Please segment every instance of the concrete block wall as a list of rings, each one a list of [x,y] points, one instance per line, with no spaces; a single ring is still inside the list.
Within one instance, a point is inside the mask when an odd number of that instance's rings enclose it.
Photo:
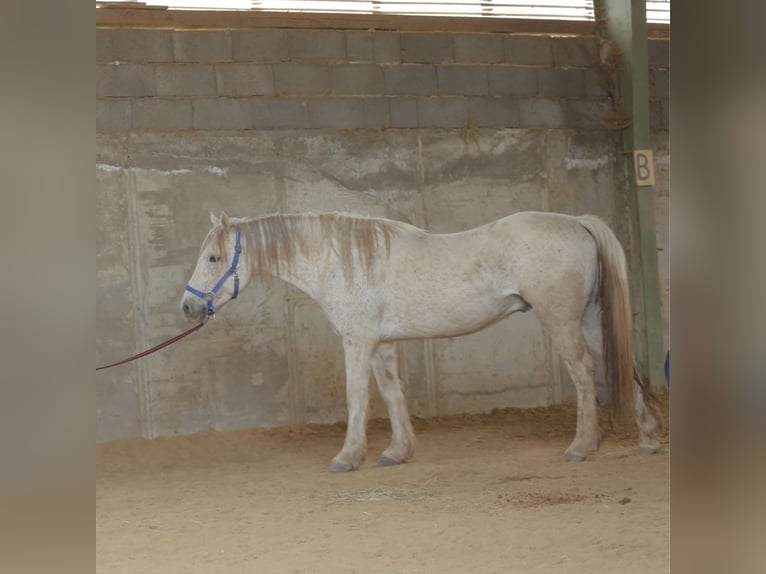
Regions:
[[[611,108],[598,66],[598,42],[596,37],[566,37],[410,32],[322,30],[98,30],[97,36],[97,128],[102,131],[135,129],[164,131],[199,130],[394,128],[529,127],[602,129],[601,119]]]
[[[603,127],[600,117],[610,110],[593,37],[567,37],[342,30],[218,30],[214,31],[99,29],[97,33],[97,357],[100,364],[132,354],[173,336],[187,326],[177,306],[209,224],[210,210],[248,217],[273,212],[340,210],[394,218],[439,232],[462,230],[527,209],[596,214],[608,221],[622,238],[627,237],[624,201],[616,190],[615,133]],[[306,295],[278,282],[247,287],[238,300],[198,333],[148,358],[97,374],[98,441],[308,422],[334,422],[346,419],[342,348],[319,309]],[[400,343],[400,365],[412,414],[419,416],[483,411],[510,406],[538,406],[574,400],[571,385],[532,311],[465,338]],[[655,132],[658,164],[667,159],[667,131]],[[372,417],[386,415],[373,389]],[[667,170],[658,169],[658,189],[667,191]]]

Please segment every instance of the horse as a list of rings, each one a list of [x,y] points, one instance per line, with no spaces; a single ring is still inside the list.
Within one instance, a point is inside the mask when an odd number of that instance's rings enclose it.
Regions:
[[[300,289],[317,302],[341,339],[344,348],[348,418],[344,446],[331,462],[331,472],[356,471],[365,460],[370,375],[372,371],[389,414],[393,438],[377,463],[383,466],[402,464],[413,456],[415,437],[397,368],[397,340],[454,337],[476,332],[513,314],[533,309],[567,368],[577,392],[577,419],[575,437],[564,453],[564,461],[581,461],[599,448],[601,440],[594,380],[596,358],[604,361],[610,417],[623,417],[632,405],[639,433],[639,450],[643,453],[657,452],[661,424],[652,393],[635,370],[631,333],[631,312],[624,251],[611,229],[597,217],[538,212],[519,212],[470,230],[444,234],[431,233],[404,222],[340,213],[276,214],[251,218],[230,218],[223,213],[211,216],[212,227],[202,243],[195,268],[182,297],[181,308],[189,321],[202,323],[232,299],[253,279],[276,277]]]

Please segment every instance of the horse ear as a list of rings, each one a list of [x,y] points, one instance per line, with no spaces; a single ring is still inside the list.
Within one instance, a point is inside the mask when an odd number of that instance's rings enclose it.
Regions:
[[[211,223],[215,226],[219,225],[221,222],[220,218],[217,216],[212,212],[210,212],[210,217]]]
[[[222,211],[221,210],[220,221],[220,222],[222,226],[225,231],[228,231],[230,226],[229,217]]]

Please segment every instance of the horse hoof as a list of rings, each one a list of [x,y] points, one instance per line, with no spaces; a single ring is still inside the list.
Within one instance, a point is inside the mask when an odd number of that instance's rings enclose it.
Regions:
[[[581,462],[585,460],[585,456],[579,453],[573,452],[566,452],[563,457],[565,462]]]
[[[401,462],[393,459],[387,456],[381,456],[381,457],[378,462],[378,466],[385,467],[391,466],[395,466],[403,463]]]
[[[331,473],[343,473],[352,471],[355,469],[350,465],[345,463],[337,462],[332,462],[330,469]]]
[[[642,455],[650,455],[657,454],[660,450],[659,446],[651,445],[639,445],[639,453]]]

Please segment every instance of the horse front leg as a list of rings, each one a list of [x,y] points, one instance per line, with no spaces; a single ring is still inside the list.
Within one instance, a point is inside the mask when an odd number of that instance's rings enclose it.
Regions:
[[[346,472],[358,469],[364,461],[367,447],[366,436],[366,427],[368,411],[371,355],[377,343],[345,337],[343,341],[344,345],[346,372],[346,387],[348,414],[347,431],[343,449],[332,459],[331,472]]]
[[[414,450],[415,436],[408,412],[406,401],[398,374],[397,348],[395,343],[381,343],[375,351],[372,357],[372,369],[380,391],[388,410],[392,431],[392,441],[390,445],[383,453],[377,464],[383,466],[389,466],[406,462],[411,456]]]

